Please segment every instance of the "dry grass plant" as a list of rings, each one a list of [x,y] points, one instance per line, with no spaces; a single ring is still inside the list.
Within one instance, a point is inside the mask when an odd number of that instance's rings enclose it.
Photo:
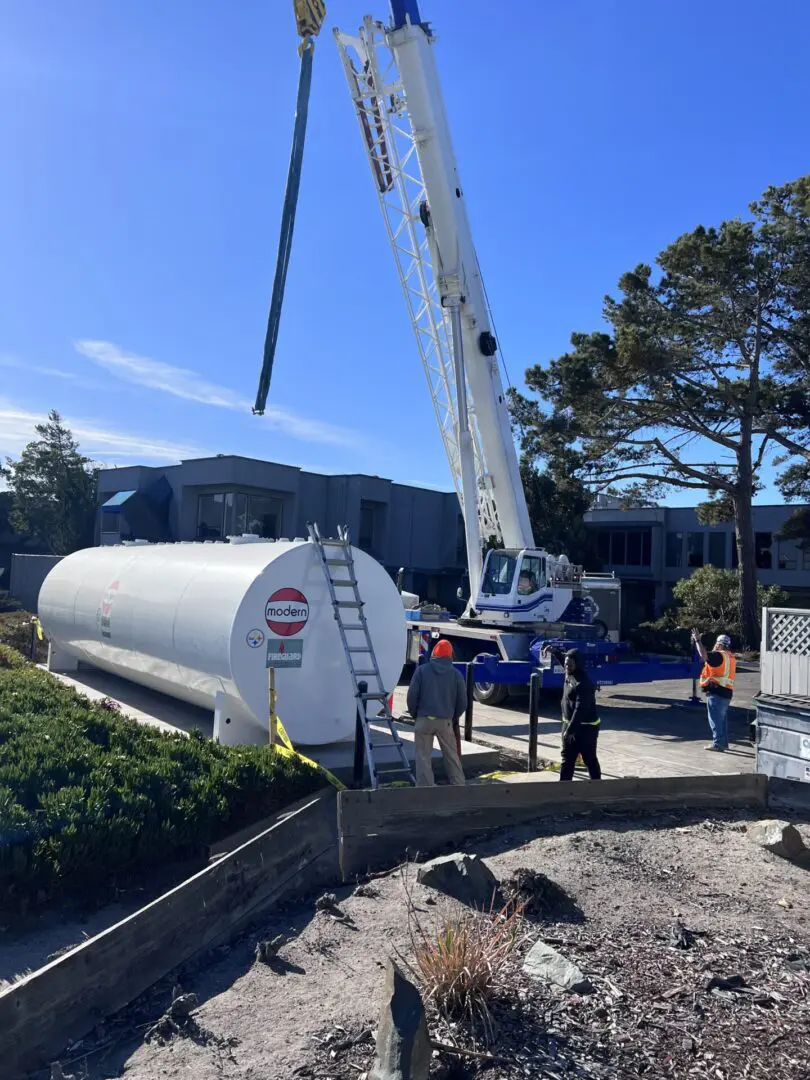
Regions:
[[[523,905],[511,903],[497,908],[494,895],[489,910],[461,911],[450,905],[438,910],[429,927],[420,918],[405,865],[401,874],[406,897],[411,957],[398,956],[422,990],[424,1001],[432,1003],[442,1018],[463,1023],[473,1038],[488,1045],[493,1034],[491,1002],[508,989],[512,955],[525,936],[522,918]]]

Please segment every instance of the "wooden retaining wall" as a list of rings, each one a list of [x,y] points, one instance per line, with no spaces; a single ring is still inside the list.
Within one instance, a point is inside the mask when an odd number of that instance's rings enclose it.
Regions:
[[[346,881],[370,869],[394,865],[407,854],[429,853],[468,836],[544,816],[605,810],[642,810],[745,807],[762,808],[766,807],[767,777],[754,774],[714,776],[688,776],[669,778],[630,778],[601,781],[597,783],[536,781],[516,784],[469,785],[465,787],[399,788],[370,791],[345,791],[338,793],[338,817],[341,871]]]
[[[58,1056],[68,1042],[84,1036],[105,1017],[115,1013],[180,964],[230,938],[278,900],[339,880],[335,793],[332,788],[305,801],[287,817],[125,919],[0,992],[0,1076],[18,1077]]]

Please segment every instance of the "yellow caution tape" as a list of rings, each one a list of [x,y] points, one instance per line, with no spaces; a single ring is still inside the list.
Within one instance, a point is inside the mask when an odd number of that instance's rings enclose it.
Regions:
[[[275,750],[285,756],[291,756],[297,758],[322,773],[331,784],[339,791],[346,790],[346,786],[332,773],[320,764],[296,751],[279,717],[275,717],[277,733],[280,741],[280,745],[276,745]]]
[[[36,633],[37,637],[40,641],[44,640],[44,634],[41,623],[38,618],[34,618],[34,621],[36,629]]]
[[[480,781],[486,781],[504,779],[514,776],[521,776],[526,775],[526,770],[513,770],[511,771],[497,771],[481,775],[476,778]],[[557,763],[551,763],[536,771],[539,773],[550,771],[555,772],[559,772],[561,766]]]

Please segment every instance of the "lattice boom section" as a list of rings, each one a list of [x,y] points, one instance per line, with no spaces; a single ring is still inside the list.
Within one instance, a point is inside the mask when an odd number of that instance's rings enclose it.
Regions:
[[[421,206],[427,203],[427,194],[399,73],[383,25],[367,17],[358,38],[335,32],[349,88],[356,109],[383,216],[453,479],[460,501],[462,497],[454,364],[448,319],[440,301],[430,249],[421,215]],[[469,412],[478,490],[477,507],[482,540],[502,540],[502,531],[483,449],[473,401],[468,387]]]
[[[797,656],[810,656],[810,612],[781,612],[777,609],[770,609],[768,616],[768,636],[767,647],[770,652],[784,653]]]

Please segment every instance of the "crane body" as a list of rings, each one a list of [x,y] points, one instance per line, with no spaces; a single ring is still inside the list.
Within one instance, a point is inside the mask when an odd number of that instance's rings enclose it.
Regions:
[[[417,0],[392,0],[392,25],[386,26],[367,16],[357,36],[335,32],[423,362],[463,514],[471,598],[466,618],[486,626],[552,624],[587,617],[588,605],[571,606],[581,588],[582,572],[562,560],[535,549],[489,311],[436,66],[432,30],[421,19]],[[493,540],[504,549],[481,558],[483,544]]]
[[[474,244],[435,59],[435,35],[420,14],[419,0],[391,0],[391,22],[387,25],[367,15],[357,35],[334,31],[415,337],[463,516],[471,596],[463,617],[409,610],[408,661],[421,662],[438,636],[452,641],[458,662],[477,660],[476,698],[494,704],[506,697],[510,688],[525,686],[539,669],[543,687],[561,686],[563,671],[541,652],[545,643],[580,648],[598,686],[693,676],[693,662],[629,656],[630,647],[619,640],[621,582],[611,574],[590,574],[561,557],[536,549],[521,479],[486,292]],[[483,545],[492,547],[482,560]]]

